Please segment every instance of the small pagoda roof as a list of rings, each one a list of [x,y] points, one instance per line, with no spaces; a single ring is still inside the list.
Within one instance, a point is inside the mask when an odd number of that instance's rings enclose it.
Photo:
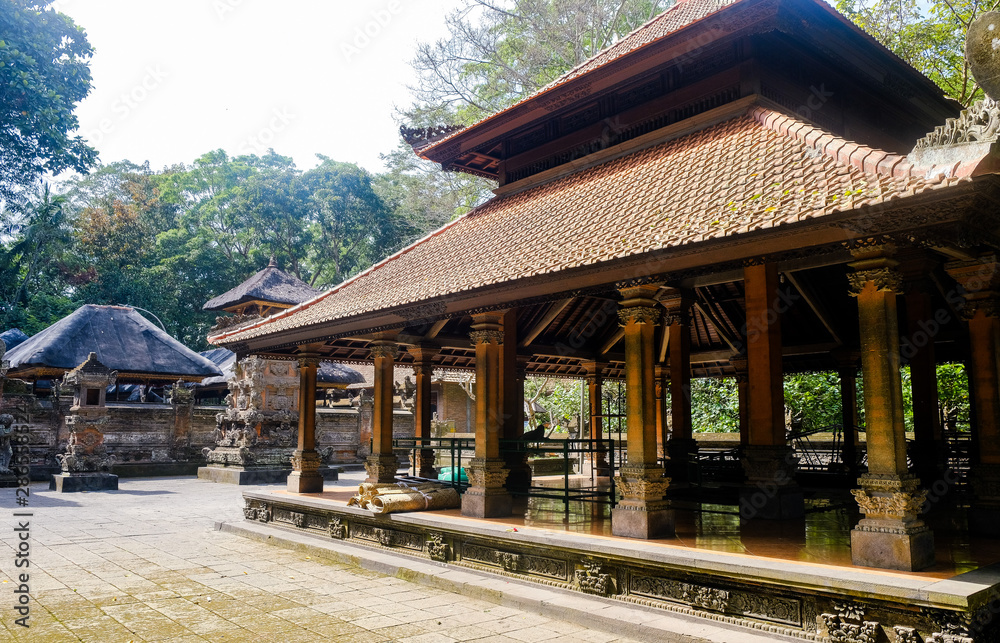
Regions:
[[[93,305],[87,304],[40,332],[7,353],[6,358],[10,363],[9,377],[31,379],[59,376],[88,360],[91,353],[107,368],[118,371],[120,380],[176,380],[199,381],[206,377],[222,374],[215,364],[185,346],[129,307]]]
[[[0,341],[3,341],[8,351],[9,351],[30,338],[29,336],[16,327],[0,333]]]
[[[320,292],[296,277],[281,270],[272,257],[268,266],[231,290],[208,301],[202,308],[207,311],[224,311],[240,305],[256,301],[285,307],[295,305],[312,298]]]
[[[319,386],[346,386],[364,382],[365,378],[362,373],[341,363],[326,361],[322,361],[318,369],[317,382]],[[222,371],[222,375],[208,378],[202,381],[198,386],[204,388],[216,386],[226,386],[229,378],[233,376],[235,366],[237,361],[235,353],[225,348],[218,348],[200,353],[200,354],[216,364]]]

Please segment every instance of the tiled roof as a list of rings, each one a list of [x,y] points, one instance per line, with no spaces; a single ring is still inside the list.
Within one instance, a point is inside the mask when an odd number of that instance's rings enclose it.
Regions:
[[[290,305],[298,304],[315,296],[319,291],[311,287],[296,277],[288,274],[278,268],[273,258],[266,268],[258,272],[236,287],[204,303],[203,310],[220,311],[239,304],[256,300],[265,302]]]
[[[432,299],[446,295],[659,250],[669,249],[787,224],[911,195],[959,181],[948,168],[919,172],[902,157],[840,139],[810,125],[759,105],[732,119],[523,191],[498,197],[313,300],[247,327],[216,336],[215,342],[235,341]]]
[[[666,10],[615,43],[606,48],[537,91],[506,108],[484,119],[480,122],[488,121],[561,85],[577,77],[599,68],[626,54],[710,15],[741,0],[680,0]],[[472,127],[477,127],[478,123],[467,128],[456,130],[418,149],[421,154],[447,141]]]

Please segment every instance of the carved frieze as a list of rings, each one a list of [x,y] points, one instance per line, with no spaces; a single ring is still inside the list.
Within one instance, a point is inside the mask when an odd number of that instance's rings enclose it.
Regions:
[[[618,309],[619,320],[622,325],[626,325],[630,323],[645,324],[643,323],[655,324],[659,323],[663,314],[663,308],[647,306],[635,306],[631,307]]]
[[[504,338],[504,331],[496,329],[481,329],[479,330],[473,330],[469,332],[470,339],[473,345],[493,343],[491,344],[502,345]]]
[[[876,643],[881,630],[878,621],[863,621],[865,612],[863,607],[856,604],[834,602],[835,613],[824,613],[820,615],[820,619],[827,630],[828,636],[833,643]]]
[[[369,347],[370,355],[373,360],[386,357],[394,359],[398,356],[399,348],[394,344],[374,344]]]
[[[893,629],[894,643],[923,643],[923,642],[918,632],[913,627],[898,626],[894,626]]]
[[[902,292],[902,278],[898,271],[891,268],[884,267],[865,270],[860,270],[847,275],[849,283],[849,295],[858,297],[869,281],[874,282],[876,290],[890,292]]]
[[[973,625],[975,621],[973,613],[957,612],[935,609],[928,609],[923,611],[935,624],[937,631],[933,633],[926,639],[927,643],[977,643]]]
[[[580,590],[586,593],[604,596],[614,593],[614,581],[611,575],[603,572],[603,564],[599,561],[583,561],[584,569],[575,571],[574,576]]]
[[[432,533],[428,535],[427,548],[428,553],[431,559],[440,562],[447,562],[450,558],[450,546],[446,543],[442,534],[438,533]]]
[[[267,504],[257,500],[245,499],[244,515],[246,519],[262,522],[268,522],[272,520],[272,510]]]
[[[338,539],[344,539],[347,534],[347,528],[340,516],[334,516],[329,519],[328,526],[328,532],[331,538]]]
[[[1000,106],[994,99],[987,97],[960,112],[959,118],[950,118],[946,120],[945,124],[937,127],[923,138],[916,142],[914,149],[918,150],[927,148],[974,142],[989,142],[996,141],[1000,130]]]
[[[479,458],[474,458],[469,463],[466,470],[470,486],[485,489],[503,489],[504,485],[509,474],[509,469],[504,466],[504,461],[500,460],[495,461]]]
[[[786,598],[753,592],[730,591],[729,612],[761,620],[771,621],[801,627],[803,622],[801,601],[791,598]]]

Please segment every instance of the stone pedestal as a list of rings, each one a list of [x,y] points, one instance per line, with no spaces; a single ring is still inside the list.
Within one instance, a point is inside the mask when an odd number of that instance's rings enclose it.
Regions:
[[[623,498],[612,511],[612,533],[617,536],[646,539],[668,537],[674,535],[674,517],[664,497],[671,479],[664,477],[664,469],[651,465],[626,465],[620,469],[620,475],[614,479]]]
[[[934,564],[934,541],[932,533],[919,517],[924,505],[927,492],[918,488],[919,480],[912,476],[904,476],[867,474],[858,479],[861,489],[851,490],[865,516],[851,533],[852,559],[855,565],[907,571],[918,571]]]
[[[296,450],[291,459],[293,469],[287,479],[287,491],[294,493],[322,493],[324,478],[319,472],[321,461],[318,454],[314,450],[308,451],[302,451]]]
[[[482,518],[501,517],[510,516],[512,511],[512,498],[504,486],[509,473],[502,460],[475,458],[470,461],[466,469],[470,486],[462,496],[461,510],[463,516]]]
[[[763,519],[768,520],[779,520],[798,519],[804,517],[804,499],[801,489],[794,480],[795,469],[798,460],[790,446],[759,446],[749,445],[744,448],[742,463],[747,476],[747,482],[740,490],[740,515],[743,520]]]
[[[118,476],[110,473],[88,473],[64,474],[54,474],[51,479],[49,489],[58,492],[73,492],[118,490]]]

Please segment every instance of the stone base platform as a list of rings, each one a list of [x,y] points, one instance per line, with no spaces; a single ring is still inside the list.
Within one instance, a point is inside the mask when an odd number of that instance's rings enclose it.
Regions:
[[[54,491],[61,492],[104,491],[118,490],[118,475],[106,473],[88,473],[86,474],[54,474],[51,479],[49,489]]]
[[[462,567],[511,579],[648,607],[659,613],[699,617],[706,626],[736,627],[747,633],[765,634],[773,640],[855,640],[850,633],[871,630],[871,640],[989,641],[1000,634],[1000,619],[991,618],[990,603],[1000,589],[1000,563],[946,579],[920,574],[907,574],[758,557],[621,538],[613,538],[519,526],[515,533],[505,522],[463,518],[454,511],[375,515],[337,500],[266,491],[244,491],[246,521],[238,527],[244,532],[281,530],[298,540],[318,543],[342,542],[389,552],[440,566],[442,576]]]
[[[285,484],[293,469],[243,469],[235,467],[209,466],[204,466],[197,469],[197,475],[199,479],[220,483],[242,485]],[[336,467],[321,467],[319,470],[325,480],[337,481],[340,469]]]

